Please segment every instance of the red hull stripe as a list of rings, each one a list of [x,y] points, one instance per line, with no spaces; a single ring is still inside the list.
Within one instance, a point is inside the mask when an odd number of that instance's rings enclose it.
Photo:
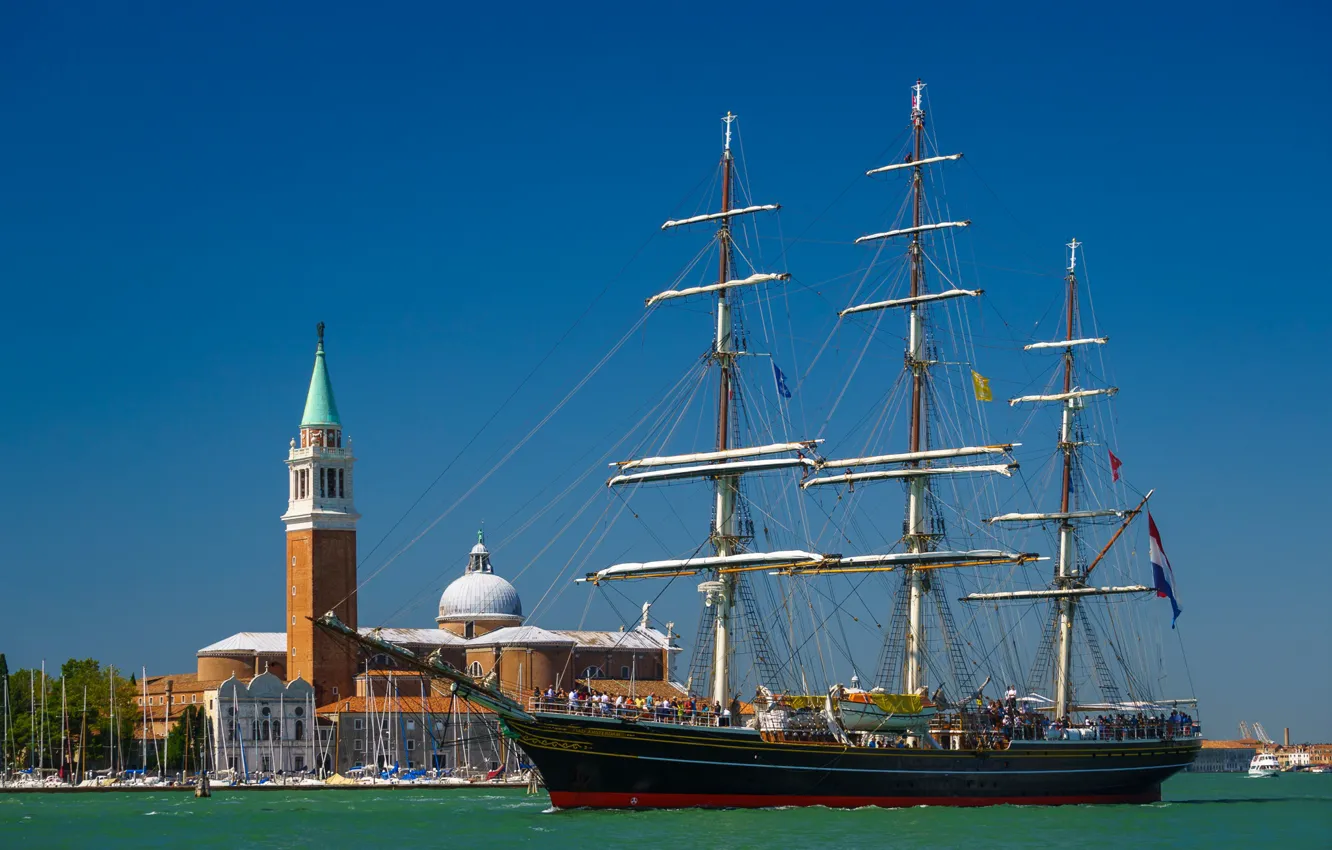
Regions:
[[[1159,789],[1128,794],[1080,795],[1056,795],[1021,797],[901,797],[765,795],[731,794],[717,795],[701,794],[590,792],[550,791],[552,805],[558,808],[751,808],[797,806],[823,806],[837,808],[881,807],[890,808],[903,808],[923,805],[968,807],[1010,804],[1019,805],[1136,804],[1157,802],[1161,799]]]

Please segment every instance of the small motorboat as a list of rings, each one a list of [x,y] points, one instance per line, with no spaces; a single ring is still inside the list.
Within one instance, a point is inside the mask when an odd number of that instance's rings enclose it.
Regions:
[[[1249,778],[1269,778],[1278,776],[1282,770],[1275,754],[1267,753],[1259,753],[1252,758],[1248,772]]]

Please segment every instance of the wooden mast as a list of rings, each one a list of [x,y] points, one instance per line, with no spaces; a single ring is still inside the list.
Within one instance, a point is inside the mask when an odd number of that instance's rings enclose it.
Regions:
[[[708,591],[708,601],[714,610],[714,651],[712,699],[724,707],[730,702],[730,626],[737,576],[719,573],[711,584],[715,591]],[[718,394],[717,451],[724,451],[729,447],[731,384],[734,357],[731,310],[727,290],[723,288],[717,294],[717,324],[714,348],[720,374]],[[713,540],[717,556],[734,554],[738,538],[735,521],[737,476],[719,476],[716,480]],[[718,284],[729,281],[732,257],[729,224],[733,162],[731,147],[732,124],[736,117],[729,111],[725,117],[725,141],[721,164],[722,176],[721,218],[718,234],[719,263]]]
[[[1056,598],[1057,622],[1054,688],[1055,694],[1055,718],[1065,718],[1072,705],[1072,657],[1073,627],[1077,603],[1072,595]],[[1060,511],[1066,515],[1071,507],[1073,461],[1076,448],[1074,418],[1084,402],[1076,397],[1065,400],[1062,414],[1060,444],[1063,454]],[[1066,590],[1077,579],[1076,546],[1073,521],[1066,517],[1060,525],[1056,586]],[[1074,340],[1077,295],[1076,250],[1080,243],[1075,238],[1069,243],[1070,257],[1067,273],[1066,342]],[[1071,393],[1073,384],[1074,346],[1066,346],[1064,352],[1063,394]]]
[[[907,363],[912,372],[909,449],[913,453],[921,451],[925,420],[925,353],[922,305],[914,304],[910,307]],[[928,590],[926,573],[911,568],[907,578],[910,596],[908,632],[905,638],[906,655],[903,686],[906,693],[915,693],[926,687],[923,666],[923,597]],[[923,199],[923,134],[925,114],[923,108],[923,83],[918,79],[914,87],[912,115],[913,130],[912,179],[912,229],[922,227]],[[909,483],[907,514],[907,541],[910,552],[923,552],[929,547],[925,528],[928,476],[916,476]],[[919,231],[913,234],[908,250],[910,266],[910,295],[913,299],[921,294],[924,284],[920,235]]]

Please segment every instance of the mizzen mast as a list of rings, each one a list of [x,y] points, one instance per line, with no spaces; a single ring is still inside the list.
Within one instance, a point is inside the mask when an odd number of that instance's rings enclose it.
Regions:
[[[1060,512],[1066,515],[1060,522],[1056,584],[1059,590],[1067,590],[1077,574],[1073,519],[1068,516],[1071,504],[1073,464],[1075,451],[1074,418],[1083,403],[1082,399],[1074,397],[1065,400],[1061,418],[1060,447],[1063,454],[1061,483]],[[1071,701],[1072,645],[1076,602],[1074,595],[1056,597],[1058,646],[1055,658],[1055,717],[1060,718],[1067,716]],[[1078,242],[1075,237],[1067,246],[1070,250],[1067,276],[1066,341],[1073,341],[1077,298],[1076,256]],[[1074,368],[1074,347],[1066,346],[1063,355],[1063,394],[1071,394]]]
[[[991,518],[988,522],[1034,522],[1057,521],[1058,551],[1053,587],[1045,590],[970,594],[963,601],[1052,599],[1055,605],[1054,666],[1053,685],[1055,718],[1066,718],[1075,707],[1073,689],[1073,645],[1078,599],[1082,597],[1146,592],[1151,589],[1141,585],[1094,588],[1086,586],[1086,577],[1126,526],[1142,509],[1147,499],[1136,508],[1078,509],[1075,503],[1074,479],[1079,450],[1086,444],[1079,436],[1077,417],[1084,410],[1087,398],[1116,395],[1118,387],[1085,389],[1075,386],[1075,352],[1085,345],[1103,345],[1109,341],[1106,337],[1078,338],[1077,333],[1078,280],[1076,273],[1078,240],[1074,239],[1066,245],[1070,251],[1065,280],[1066,286],[1065,336],[1063,340],[1029,344],[1025,350],[1062,348],[1062,392],[1010,398],[1010,404],[1052,402],[1061,404],[1061,422],[1058,449],[1062,455],[1060,483],[1060,504],[1058,512],[1038,513],[1011,513]],[[1120,516],[1125,523],[1098,557],[1086,570],[1080,569],[1077,548],[1077,526],[1081,521]]]

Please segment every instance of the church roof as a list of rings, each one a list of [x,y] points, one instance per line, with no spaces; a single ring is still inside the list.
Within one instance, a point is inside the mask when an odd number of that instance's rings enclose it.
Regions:
[[[323,344],[323,323],[319,324],[319,340],[316,351],[315,362],[301,424],[301,427],[341,426],[330,377],[327,369]]]
[[[468,641],[468,647],[503,646],[528,646],[541,645],[574,646],[576,641],[566,635],[532,626],[514,626],[499,629]]]
[[[556,629],[555,632],[573,639],[580,649],[602,648],[609,650],[617,649],[628,650],[657,650],[668,649],[679,652],[679,647],[671,646],[670,641],[664,633],[654,629],[633,628],[627,631],[601,631]]]
[[[379,630],[378,637],[388,642],[400,645],[415,645],[448,646],[465,645],[467,640],[448,631],[436,628],[431,629],[415,628],[383,628]],[[370,634],[374,629],[363,627],[357,630],[362,634]]]
[[[394,698],[393,709],[408,718],[426,712],[435,715],[445,715],[444,721],[455,707],[461,708],[465,705],[467,710],[474,714],[481,713],[492,713],[491,710],[477,704],[468,704],[464,699],[447,696],[431,696],[424,699],[418,696],[403,695]],[[342,698],[316,708],[316,714],[323,716],[343,713],[354,714],[361,714],[384,711],[383,698],[378,698],[380,705],[376,706],[369,698],[361,696]]]
[[[286,654],[286,632],[241,632],[204,647],[197,652],[198,655],[251,653],[260,654]]]
[[[442,622],[494,618],[522,620],[522,603],[514,587],[507,581],[491,572],[470,572],[452,582],[441,595],[437,619]]]
[[[494,573],[488,550],[485,545],[483,532],[478,532],[478,541],[470,552],[464,575],[455,580],[445,589],[440,598],[437,623],[456,622],[479,619],[510,619],[522,622],[522,605],[516,590],[510,583]]]

